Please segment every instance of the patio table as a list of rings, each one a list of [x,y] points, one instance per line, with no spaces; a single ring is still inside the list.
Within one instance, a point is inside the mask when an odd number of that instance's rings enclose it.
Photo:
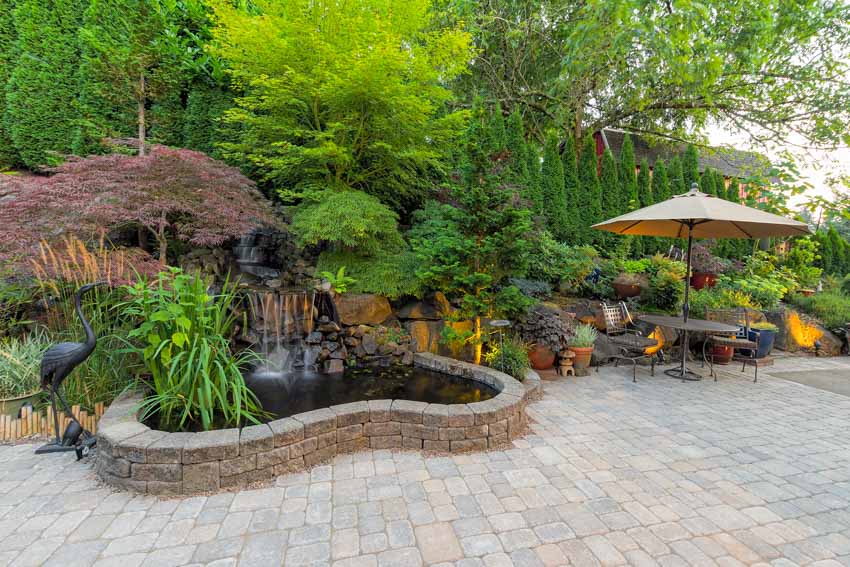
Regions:
[[[688,349],[687,340],[688,333],[703,333],[734,334],[739,330],[736,326],[714,321],[690,318],[686,320],[681,316],[641,315],[638,320],[655,325],[675,329],[683,332],[682,347]],[[680,366],[665,370],[666,375],[684,380],[697,381],[702,380],[702,376],[687,369],[684,363]]]

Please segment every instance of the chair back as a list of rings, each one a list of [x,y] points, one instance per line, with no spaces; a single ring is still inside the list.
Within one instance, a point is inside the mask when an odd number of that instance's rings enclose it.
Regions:
[[[628,325],[632,323],[631,317],[624,302],[620,302],[617,304],[610,305],[603,302],[602,309],[606,326],[606,335],[613,336],[625,333],[628,329]]]
[[[736,338],[748,339],[750,326],[749,313],[746,308],[733,308],[731,309],[706,309],[706,320],[713,321],[733,325],[738,327]]]

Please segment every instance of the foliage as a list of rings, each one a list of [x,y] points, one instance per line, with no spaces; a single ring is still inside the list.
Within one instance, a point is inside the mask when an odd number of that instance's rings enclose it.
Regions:
[[[684,284],[683,277],[678,273],[672,270],[666,269],[659,269],[656,273],[651,276],[648,290],[641,296],[641,300],[654,307],[660,310],[670,312],[676,312],[681,308],[684,297]]]
[[[544,281],[513,277],[509,279],[510,284],[518,288],[521,293],[529,297],[536,299],[546,299],[552,296],[552,286],[548,283]]]
[[[529,178],[527,155],[528,150],[525,138],[524,125],[520,113],[516,110],[509,115],[506,127],[506,147],[509,153],[508,163],[509,177],[509,181],[513,184],[527,190],[528,186]],[[529,199],[532,203],[534,199]]]
[[[685,193],[689,188],[685,186],[683,166],[681,158],[677,155],[670,159],[668,178],[669,178],[671,186],[671,195],[677,195]]]
[[[42,329],[41,331],[31,333],[26,337],[11,337],[0,340],[0,399],[7,399],[27,395],[40,390],[40,376],[39,372],[42,355],[52,342]]]
[[[757,308],[768,310],[776,309],[779,303],[789,290],[783,283],[776,279],[755,274],[749,274],[744,277],[733,279],[725,275],[718,278],[718,287],[743,293],[751,297],[753,303]]]
[[[778,332],[780,328],[776,325],[767,321],[759,321],[751,324],[750,327],[752,329],[762,331],[762,330],[767,331]]]
[[[343,251],[327,251],[320,253],[317,264],[317,271],[322,272],[326,271],[333,272],[345,265],[347,273],[356,281],[348,285],[348,291],[356,293],[374,293],[395,299],[408,295],[420,297],[424,294],[415,272],[419,264],[416,257],[409,249],[393,253],[384,252],[375,257],[361,256]]]
[[[31,321],[28,319],[30,310],[37,297],[37,289],[31,281],[5,274],[0,274],[0,337],[16,335],[24,331]]]
[[[662,202],[668,199],[672,196],[672,190],[668,174],[668,170],[664,160],[659,158],[656,161],[653,168],[652,183],[652,190],[655,202]]]
[[[7,87],[15,61],[16,53],[15,45],[17,33],[15,28],[14,13],[15,0],[0,0],[0,172],[6,167],[16,166],[19,161],[18,152],[11,137],[3,116],[7,105]]]
[[[203,152],[214,157],[219,157],[220,152],[217,146],[218,142],[231,141],[226,126],[222,121],[225,111],[233,106],[233,95],[220,88],[201,84],[193,87],[189,92],[187,98],[185,115],[183,121],[183,143],[187,148]]]
[[[586,348],[593,347],[598,336],[598,332],[596,328],[587,324],[580,324],[576,326],[573,336],[569,341],[569,346],[577,348]]]
[[[316,195],[316,200],[307,201],[298,208],[292,220],[291,230],[296,234],[301,245],[309,245],[327,243],[361,255],[377,255],[381,250],[392,251],[400,249],[404,244],[397,228],[397,215],[390,209],[381,203],[378,198],[360,191],[344,190],[342,191],[329,191]]]
[[[846,138],[849,84],[836,78],[836,70],[844,71],[850,46],[849,8],[845,3],[828,1],[787,2],[774,0],[747,0],[723,5],[701,2],[646,2],[641,0],[579,2],[575,0],[548,0],[540,2],[478,2],[471,0],[442,0],[437,3],[440,24],[464,22],[473,33],[478,52],[471,65],[471,74],[461,85],[466,92],[482,93],[494,100],[511,101],[520,106],[537,133],[544,130],[554,120],[568,121],[567,129],[590,132],[609,127],[654,134],[663,138],[680,139],[713,123],[728,124],[750,134],[757,141],[783,141],[799,134],[810,144],[831,146]]]
[[[754,302],[751,296],[744,292],[727,288],[717,286],[712,288],[706,287],[700,290],[691,290],[689,297],[690,316],[697,318],[705,318],[707,309],[726,309],[742,307],[745,308],[760,309],[761,307]]]
[[[804,288],[813,289],[817,287],[823,271],[815,265],[818,258],[818,254],[819,244],[815,240],[808,236],[805,237],[797,238],[792,241],[790,248],[782,258],[782,265],[794,274],[800,286]]]
[[[0,224],[5,228],[0,234],[0,256],[32,251],[43,235],[75,234],[85,238],[107,231],[130,228],[142,229],[155,238],[160,262],[165,264],[170,240],[177,239],[201,246],[217,245],[251,231],[260,224],[278,224],[270,206],[260,195],[252,182],[237,170],[197,152],[154,146],[148,155],[141,157],[113,154],[66,162],[48,178],[29,176],[21,180],[21,187],[0,211]]]
[[[593,270],[594,260],[598,255],[593,247],[570,246],[555,240],[549,232],[543,231],[531,243],[532,248],[529,254],[527,277],[560,286],[564,290],[575,290],[584,280],[587,275]]]
[[[198,276],[193,276],[172,270],[160,273],[156,281],[141,281],[126,289],[130,299],[120,306],[125,316],[138,320],[139,325],[128,334],[132,342],[131,350],[140,357],[151,376],[149,385],[153,392],[142,402],[141,411],[145,419],[156,416],[159,426],[169,430],[184,430],[196,428],[207,430],[223,426],[239,426],[258,422],[264,416],[258,400],[245,383],[242,372],[256,357],[249,352],[233,354],[229,341],[235,321],[232,309],[236,296],[236,285],[226,280],[218,294],[210,295],[207,281]]]
[[[564,232],[565,240],[572,243],[578,243],[580,232],[583,228],[579,210],[580,196],[577,156],[578,152],[575,138],[572,132],[568,132],[564,141],[564,148],[561,154],[564,176],[564,183],[566,203],[567,225]]]
[[[833,329],[843,327],[850,322],[850,298],[843,294],[822,292],[809,296],[798,294],[792,294],[786,298],[786,301],[818,319],[828,328]]]
[[[557,354],[566,348],[569,343],[573,333],[571,326],[563,317],[560,309],[549,304],[538,303],[527,310],[517,321],[515,327],[523,339],[532,345],[545,346]]]
[[[544,208],[548,229],[559,239],[566,239],[569,234],[568,226],[567,205],[563,165],[559,151],[559,140],[554,134],[550,134],[547,138],[545,146],[541,177]]]
[[[599,180],[597,174],[597,161],[595,139],[589,134],[584,140],[578,163],[578,182],[579,192],[577,196],[576,209],[577,219],[579,219],[576,243],[581,244],[592,244],[596,238],[596,231],[590,228],[595,223],[601,221],[601,198]]]
[[[621,212],[632,210],[639,207],[640,203],[638,191],[634,146],[630,135],[626,134],[624,138],[619,157],[618,175],[620,182],[620,188],[619,195]]]
[[[222,144],[228,155],[250,164],[262,180],[277,188],[284,201],[291,202],[325,190],[349,188],[368,193],[398,211],[420,202],[431,173],[443,171],[443,161],[463,127],[465,113],[444,110],[452,95],[444,85],[465,71],[471,52],[469,35],[455,27],[429,28],[428,0],[415,0],[401,3],[373,0],[356,2],[260,0],[251,4],[214,1],[215,20],[213,53],[224,60],[235,87],[245,92],[235,100],[237,107],[227,113],[227,120],[239,126],[240,140]]]
[[[12,141],[22,162],[32,170],[59,163],[63,157],[71,151],[71,144],[76,128],[76,95],[78,91],[78,73],[80,54],[77,38],[77,32],[85,5],[85,0],[19,0],[14,7],[14,24],[16,31],[15,53],[23,55],[16,57],[6,87],[4,127]]]
[[[652,260],[648,258],[642,258],[635,260],[624,260],[622,268],[624,272],[630,274],[641,274],[646,273],[649,271],[652,264]]]
[[[320,272],[320,276],[329,284],[334,291],[340,294],[345,294],[348,290],[348,286],[356,283],[356,279],[345,275],[346,266],[344,265],[339,267],[335,273],[330,271],[324,271]]]
[[[410,232],[411,244],[421,263],[416,272],[427,288],[443,291],[449,299],[458,303],[457,317],[473,320],[474,328],[468,339],[475,347],[475,361],[481,361],[481,318],[518,310],[528,305],[528,300],[514,286],[506,285],[510,277],[523,275],[526,271],[530,246],[527,236],[531,230],[530,212],[515,206],[516,194],[512,189],[498,184],[492,159],[485,151],[486,130],[474,119],[465,138],[466,150],[461,162],[464,174],[461,182],[450,187],[451,204],[430,203],[415,215],[416,225]]]
[[[529,346],[520,339],[514,336],[510,336],[505,339],[503,343],[492,342],[488,351],[484,357],[485,364],[490,367],[505,373],[520,381],[524,380],[526,371],[530,368],[530,363],[528,355],[528,350]]]
[[[713,254],[711,245],[698,243],[693,245],[691,251],[691,267],[694,272],[698,272],[714,274],[723,274],[729,267],[729,262],[722,259]]]
[[[616,161],[610,149],[606,148],[602,156],[599,176],[601,217],[606,220],[621,215],[625,210]],[[614,246],[617,238],[621,238],[620,236],[604,232],[596,235],[597,241],[603,249]],[[573,214],[576,218],[576,222],[580,222],[581,212],[576,210]]]
[[[850,273],[841,280],[840,287],[840,291],[845,295],[850,296]]]

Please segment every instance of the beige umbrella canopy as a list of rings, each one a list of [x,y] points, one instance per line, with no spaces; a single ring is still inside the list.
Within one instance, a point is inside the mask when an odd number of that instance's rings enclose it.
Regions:
[[[804,235],[809,233],[809,227],[804,223],[727,201],[701,192],[694,188],[687,193],[675,196],[667,200],[594,225],[593,228],[619,234],[682,238],[688,238],[690,225],[693,238],[758,238],[780,236]]]
[[[687,274],[683,307],[684,336],[682,344],[687,345],[687,326],[689,315],[689,296],[691,269],[691,251],[693,238],[758,238],[784,236],[804,235],[810,232],[808,226],[804,223],[734,203],[700,192],[695,182],[688,193],[675,196],[667,200],[594,225],[593,228],[624,235],[630,235],[687,238]],[[675,371],[676,376],[685,379],[689,373],[686,368],[687,349],[683,348],[681,364]]]

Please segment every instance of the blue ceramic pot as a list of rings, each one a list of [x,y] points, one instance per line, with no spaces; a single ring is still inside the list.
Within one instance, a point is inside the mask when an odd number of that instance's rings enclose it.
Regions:
[[[749,334],[749,340],[754,341],[758,341],[759,347],[756,352],[756,358],[763,358],[769,355],[774,345],[776,334],[776,332],[772,330],[764,330],[766,329],[756,330],[750,329]],[[748,354],[749,354],[749,351],[742,351]]]

